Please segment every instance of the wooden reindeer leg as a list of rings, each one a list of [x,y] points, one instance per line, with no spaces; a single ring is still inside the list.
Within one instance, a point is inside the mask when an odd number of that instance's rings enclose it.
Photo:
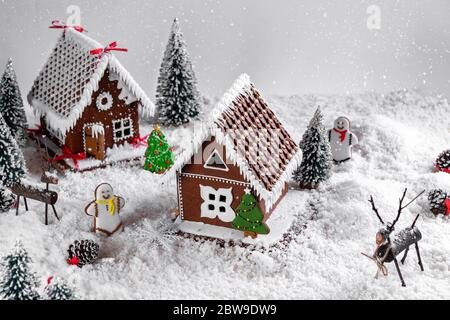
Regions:
[[[409,250],[409,246],[408,248],[406,248],[404,255],[401,260],[401,264],[404,264],[405,261]]]
[[[45,204],[45,225],[48,225],[48,204]]]
[[[396,258],[394,258],[395,268],[396,266],[397,271],[401,281],[403,287],[406,287],[406,285],[402,276],[399,266],[398,262]]]
[[[53,212],[58,221],[60,221],[60,218],[58,216],[54,205],[51,205],[51,206],[53,210]]]
[[[17,199],[17,206],[16,211],[16,215],[17,217],[19,213],[20,201],[20,196],[18,196]]]
[[[24,198],[24,202],[26,211],[30,210],[28,209],[27,198],[26,197],[22,197]]]
[[[415,246],[418,259],[418,263],[421,269],[421,271],[425,271],[424,270],[420,254],[418,243],[416,241]]]

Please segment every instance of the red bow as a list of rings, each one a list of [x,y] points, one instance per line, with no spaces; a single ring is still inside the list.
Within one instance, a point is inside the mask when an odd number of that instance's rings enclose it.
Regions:
[[[43,134],[44,132],[42,127],[40,126],[42,125],[37,125],[37,128],[27,128],[26,131],[31,134],[31,133],[37,135]]]
[[[150,135],[149,133],[148,135],[147,135],[143,137],[136,137],[132,140],[131,144],[132,144],[134,148],[139,148],[141,146],[148,146],[147,140]]]
[[[53,280],[53,278],[55,277],[51,276],[47,279],[47,285],[50,285],[52,280]]]
[[[66,29],[70,28],[75,30],[81,33],[85,31],[86,31],[83,27],[79,26],[69,26],[58,20],[54,20],[53,22],[52,20],[52,26],[51,26],[48,28],[55,29]]]
[[[333,128],[334,131],[340,134],[340,141],[342,142],[344,141],[346,136],[347,130],[343,130],[343,131],[338,130],[335,128]]]
[[[115,41],[111,43],[106,47],[104,48],[99,48],[91,50],[90,49],[90,54],[92,55],[96,55],[101,54],[108,53],[111,51],[117,51],[128,52],[128,49],[124,48],[117,48],[117,42]]]
[[[441,171],[447,173],[449,173],[450,175],[450,169],[448,168],[441,168],[437,165],[436,164],[435,171],[436,172],[437,172]]]
[[[79,261],[78,257],[75,256],[67,260],[67,263],[71,265],[78,265]]]
[[[79,168],[78,164],[78,160],[82,160],[86,159],[86,154],[83,152],[75,154],[73,154],[71,150],[66,146],[62,146],[62,154],[57,156],[53,158],[48,159],[49,162],[58,161],[65,159],[72,159],[76,170],[80,169]]]
[[[450,199],[448,198],[446,198],[446,200],[444,202],[445,205],[447,210],[446,209],[446,213],[444,214],[445,216],[450,215]]]

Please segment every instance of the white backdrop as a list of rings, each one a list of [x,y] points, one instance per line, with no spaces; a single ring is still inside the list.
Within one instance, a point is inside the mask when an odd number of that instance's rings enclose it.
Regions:
[[[172,19],[179,17],[196,70],[200,89],[206,96],[220,95],[240,73],[246,72],[265,94],[320,93],[341,93],[371,90],[388,91],[403,88],[420,88],[450,95],[450,18],[450,0],[395,0],[351,1],[295,0],[273,1],[262,0],[216,1],[98,0],[94,1],[80,0],[0,0],[0,65],[2,69],[7,57],[12,56],[24,96],[52,48],[60,31],[47,29],[52,19],[68,19],[67,7],[74,4],[81,9],[81,22],[92,37],[103,43],[115,40],[130,49],[129,53],[117,53],[121,61],[153,99],[156,85],[157,73]],[[373,18],[374,11],[366,12],[372,4],[380,8],[380,15]]]

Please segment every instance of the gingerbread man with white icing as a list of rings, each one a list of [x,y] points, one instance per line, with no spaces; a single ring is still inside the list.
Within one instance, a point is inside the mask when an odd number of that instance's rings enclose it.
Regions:
[[[123,230],[123,225],[120,217],[120,213],[125,204],[125,200],[121,197],[114,195],[112,186],[107,183],[102,183],[95,188],[95,199],[86,206],[85,211],[86,215],[94,217],[94,225],[93,230],[95,233],[99,233],[110,236],[120,230]]]

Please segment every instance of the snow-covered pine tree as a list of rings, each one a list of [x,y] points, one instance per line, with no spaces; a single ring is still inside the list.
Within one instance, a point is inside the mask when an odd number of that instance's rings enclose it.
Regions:
[[[0,212],[6,212],[10,210],[16,200],[15,196],[13,195],[11,191],[5,188],[0,186]]]
[[[158,78],[156,101],[156,105],[159,119],[165,125],[172,125],[177,126],[188,122],[192,119],[198,117],[200,110],[200,96],[197,87],[197,81],[181,30],[177,19],[175,19],[172,25],[171,32],[160,69],[160,74]]]
[[[2,116],[0,114],[0,181],[0,185],[4,186],[9,187],[19,182],[21,178],[26,172],[25,161],[22,152],[19,147],[16,141],[12,136],[8,126]]]
[[[328,179],[331,170],[332,162],[332,156],[329,142],[326,136],[326,131],[323,122],[323,116],[319,107],[318,107],[304,134],[300,143],[300,147],[303,153],[303,157],[301,165],[296,170],[293,175],[293,179],[300,184],[301,187],[308,189],[317,188],[320,183]]]
[[[76,300],[75,295],[72,287],[68,285],[66,281],[64,279],[60,278],[54,278],[50,280],[50,282],[45,289],[45,295],[46,299],[51,300]]]
[[[30,266],[31,260],[27,252],[19,240],[15,245],[11,252],[2,259],[1,263],[3,271],[0,278],[0,296],[9,300],[35,300],[39,299],[39,295],[36,289],[38,285],[38,281],[36,275],[30,271]]]
[[[1,79],[0,86],[0,113],[3,117],[10,130],[12,135],[21,146],[24,145],[26,135],[25,131],[27,127],[27,123],[24,106],[13,65],[12,59],[9,59],[7,63],[6,68]]]

